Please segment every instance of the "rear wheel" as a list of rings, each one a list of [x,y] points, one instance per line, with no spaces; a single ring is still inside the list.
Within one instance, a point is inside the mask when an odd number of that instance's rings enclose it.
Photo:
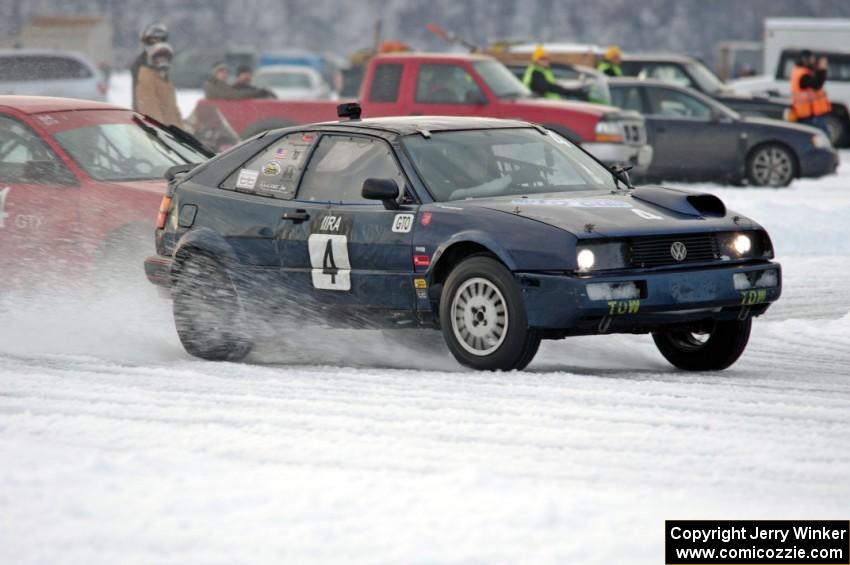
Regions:
[[[823,117],[828,132],[828,136],[834,148],[835,147],[842,147],[846,142],[848,136],[848,132],[844,123],[839,116],[828,114]]]
[[[759,186],[780,187],[787,186],[796,177],[796,160],[794,154],[787,147],[777,144],[768,144],[755,148],[748,157],[747,164],[747,177],[751,185]]]
[[[693,371],[705,371],[722,370],[732,365],[740,356],[746,348],[750,335],[752,318],[746,320],[722,321],[715,322],[709,332],[694,332],[686,330],[672,330],[652,333],[656,345],[663,356],[673,365],[681,369]]]
[[[234,286],[223,265],[214,259],[204,255],[193,255],[182,262],[173,287],[173,314],[179,339],[187,352],[196,357],[213,361],[238,361],[246,357],[252,347],[251,341],[240,329],[241,309]]]
[[[452,354],[461,364],[480,370],[521,370],[531,362],[540,344],[540,333],[529,328],[520,289],[511,273],[501,263],[489,257],[477,256],[462,261],[449,275],[443,289],[440,305],[440,318],[444,338]]]

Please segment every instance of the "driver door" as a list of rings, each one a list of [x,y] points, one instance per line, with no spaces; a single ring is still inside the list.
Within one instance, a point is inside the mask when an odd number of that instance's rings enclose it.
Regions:
[[[0,114],[0,261],[4,286],[16,278],[34,274],[42,275],[47,270],[60,269],[78,257],[78,224],[77,207],[79,195],[78,181],[52,149],[29,126],[12,116]]]
[[[387,210],[382,203],[361,198],[362,183],[368,178],[394,179],[402,191],[407,182],[389,144],[382,139],[360,135],[325,134],[321,139],[305,170],[296,200],[311,209],[308,232],[306,236],[311,270],[311,294],[316,303],[333,308],[341,316],[356,312],[362,316],[383,315],[388,311],[411,311],[414,306],[412,247],[414,219],[418,207],[411,201],[395,210]],[[282,241],[282,247],[298,246],[298,241]]]

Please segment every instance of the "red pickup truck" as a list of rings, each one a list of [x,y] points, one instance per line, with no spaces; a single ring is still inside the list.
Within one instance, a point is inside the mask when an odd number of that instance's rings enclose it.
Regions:
[[[464,54],[410,54],[379,55],[370,61],[361,87],[360,102],[364,117],[420,115],[473,116],[517,119],[537,123],[557,132],[581,146],[608,165],[633,166],[639,171],[651,162],[652,148],[647,144],[643,118],[640,114],[612,107],[573,101],[559,101],[536,98],[503,64],[488,56]],[[336,108],[339,101],[286,101],[262,99],[233,101],[204,99],[199,102],[190,120],[195,134],[212,146],[220,148],[236,141],[236,137],[243,139],[269,129],[337,119]]]

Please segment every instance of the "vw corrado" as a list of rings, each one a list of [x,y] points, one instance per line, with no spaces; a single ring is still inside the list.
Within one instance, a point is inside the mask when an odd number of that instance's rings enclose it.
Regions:
[[[300,328],[313,322],[327,327],[440,328],[448,347],[461,364],[484,370],[522,369],[533,359],[541,340],[602,333],[651,333],[661,353],[676,367],[689,370],[718,370],[730,366],[746,348],[752,321],[780,296],[781,274],[767,233],[756,222],[727,210],[715,196],[654,187],[630,188],[622,171],[614,173],[558,134],[525,122],[477,118],[407,117],[344,121],[270,131],[250,139],[173,180],[161,207],[156,239],[157,255],[145,260],[146,274],[153,283],[170,288],[177,333],[190,354],[209,360],[240,360],[275,322]]]

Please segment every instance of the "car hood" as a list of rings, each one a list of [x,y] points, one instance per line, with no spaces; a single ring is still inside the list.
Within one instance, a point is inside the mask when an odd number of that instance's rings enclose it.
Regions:
[[[592,114],[600,117],[604,115],[619,112],[619,108],[586,102],[569,100],[554,100],[539,98],[518,98],[511,100],[503,100],[502,103],[515,105],[515,106],[541,109],[551,111],[565,110],[578,111],[585,113]]]
[[[738,101],[745,102],[749,101],[775,104],[785,106],[790,106],[790,98],[763,95],[759,95],[751,93],[745,93],[736,91],[729,89],[725,89],[715,94],[718,99],[725,101]]]
[[[580,238],[637,236],[661,233],[680,233],[718,231],[752,228],[757,225],[752,221],[728,211],[720,200],[713,195],[645,185],[629,191],[591,191],[538,194],[528,196],[485,198],[443,203],[434,206],[459,209],[482,208],[497,211],[550,225],[567,231]]]
[[[742,121],[748,124],[756,125],[767,128],[779,128],[785,131],[794,131],[811,136],[820,132],[821,130],[811,126],[786,121],[767,118],[743,116]]]

